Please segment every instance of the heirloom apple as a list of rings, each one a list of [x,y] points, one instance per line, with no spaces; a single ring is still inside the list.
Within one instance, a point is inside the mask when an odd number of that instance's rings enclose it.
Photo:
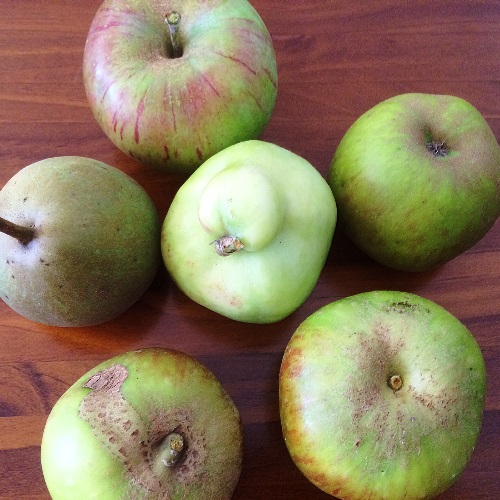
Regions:
[[[91,499],[108,500],[122,498],[139,499],[229,499],[239,479],[242,459],[242,426],[237,408],[218,380],[207,368],[190,356],[176,350],[151,348],[122,354],[99,365],[83,376],[64,393],[54,406],[46,422],[41,445],[41,463],[46,484],[53,499],[87,500]]]
[[[97,324],[112,319],[126,310],[140,298],[154,279],[161,259],[160,248],[160,222],[153,202],[141,186],[121,170],[89,158],[63,156],[39,161],[22,169],[11,178],[0,192],[0,296],[10,307],[23,316],[37,322],[60,326],[81,326]]]
[[[271,37],[262,19],[247,0],[183,0],[105,0],[97,12],[90,28],[85,46],[83,68],[86,93],[92,110],[100,126],[115,145],[131,157],[167,170],[178,170],[190,173],[206,159],[218,151],[234,143],[257,137],[267,124],[274,108],[277,92],[277,68]]]
[[[483,117],[469,102],[454,96],[419,94],[403,94],[381,102],[363,115],[350,127],[337,148],[329,171],[328,180],[337,202],[339,213],[339,225],[352,241],[375,260],[387,266],[402,270],[415,271],[427,270],[450,260],[471,247],[487,233],[500,214],[500,148],[492,131]]]
[[[163,225],[161,247],[166,267],[179,287],[196,302],[227,317],[244,322],[267,323],[278,321],[289,315],[305,301],[316,284],[330,248],[336,221],[336,205],[328,184],[315,168],[303,158],[276,145],[261,141],[251,140],[228,147],[205,162],[179,189],[168,211]]]
[[[294,333],[285,350],[279,376],[280,413],[284,438],[293,461],[311,482],[326,492],[341,499],[401,500],[431,498],[449,487],[463,471],[470,458],[481,428],[486,387],[485,365],[480,349],[473,336],[459,320],[436,303],[409,293],[385,291],[375,291],[344,298],[323,307],[307,318]]]

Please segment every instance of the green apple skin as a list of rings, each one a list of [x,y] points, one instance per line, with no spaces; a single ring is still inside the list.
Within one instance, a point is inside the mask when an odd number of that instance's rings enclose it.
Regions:
[[[161,244],[165,265],[178,286],[195,302],[234,320],[253,323],[270,323],[279,321],[292,313],[305,301],[312,291],[324,266],[331,244],[336,222],[336,205],[328,184],[315,168],[306,160],[287,150],[267,142],[254,140],[243,142],[225,149],[205,162],[180,188],[169,209],[163,224]],[[244,248],[229,255],[221,256],[215,251],[216,241],[226,236],[236,237]]]
[[[58,326],[85,326],[98,324],[116,317],[134,304],[144,293],[153,281],[161,261],[160,244],[161,225],[153,201],[139,184],[119,169],[89,158],[70,156],[62,156],[39,161],[20,170],[6,184],[0,192],[0,216],[18,225],[32,228],[35,232],[35,238],[27,244],[21,243],[15,238],[0,232],[0,298],[20,315],[36,322]]]
[[[469,249],[487,233],[500,214],[500,148],[492,131],[477,109],[463,99],[453,96],[410,93],[396,96],[380,103],[361,116],[350,128],[342,139],[334,155],[327,179],[336,198],[339,212],[339,225],[356,245],[375,260],[389,267],[405,271],[424,271],[443,264]],[[426,147],[431,142],[444,156],[433,154]]]
[[[284,438],[293,461],[309,480],[322,490],[341,499],[401,500],[431,498],[443,491],[455,481],[468,463],[481,428],[486,388],[485,364],[480,349],[472,335],[460,321],[436,303],[409,293],[386,291],[373,291],[345,298],[325,306],[308,317],[294,333],[285,351],[279,375],[280,413]],[[389,386],[392,376],[399,376],[403,386]]]
[[[220,383],[206,367],[185,353],[171,349],[150,348],[122,354],[95,367],[73,384],[55,404],[46,422],[41,445],[41,463],[46,484],[53,499],[91,500],[134,499],[229,499],[238,481],[241,469],[243,434],[238,410]],[[166,466],[163,461],[168,459],[169,446],[165,446],[166,437],[173,432],[181,434],[186,445],[177,463]]]
[[[162,169],[190,173],[213,154],[237,142],[258,137],[269,121],[276,101],[278,76],[275,55],[271,37],[262,19],[247,0],[183,0],[105,0],[98,10],[89,31],[85,47],[83,69],[85,88],[90,106],[101,128],[116,146],[131,157]],[[171,57],[169,46],[170,34],[164,17],[169,11],[178,11],[181,16],[179,28],[182,57]]]

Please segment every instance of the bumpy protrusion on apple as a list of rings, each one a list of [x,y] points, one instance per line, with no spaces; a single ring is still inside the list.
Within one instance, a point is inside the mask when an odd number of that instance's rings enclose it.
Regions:
[[[292,152],[271,143],[256,140],[241,142],[229,147],[210,158],[180,187],[170,206],[162,228],[162,255],[167,269],[179,288],[199,304],[235,320],[256,323],[269,323],[279,321],[293,312],[306,300],[316,284],[329,251],[336,222],[336,205],[331,189],[318,171],[308,161]]]
[[[285,212],[285,205],[281,195],[267,177],[264,171],[251,164],[235,164],[219,172],[209,181],[200,198],[198,209],[199,220],[203,227],[217,238],[215,247],[218,255],[229,255],[243,249],[247,251],[259,251],[272,242],[282,226]]]

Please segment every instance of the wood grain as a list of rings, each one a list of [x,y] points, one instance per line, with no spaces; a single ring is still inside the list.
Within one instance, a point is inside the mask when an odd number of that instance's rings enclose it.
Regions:
[[[398,289],[417,293],[441,304],[470,327],[482,349],[488,370],[487,400],[482,433],[468,468],[441,499],[500,499],[500,220],[482,241],[460,257],[430,273],[407,274],[385,269],[366,258],[337,231],[328,261],[313,294],[299,310],[279,324],[261,326],[241,324],[228,320],[197,306],[176,289],[163,268],[145,296],[120,318],[95,328],[59,329],[31,323],[0,303],[0,499],[49,499],[41,472],[40,443],[45,420],[53,404],[71,383],[99,362],[125,351],[146,346],[168,346],[183,350],[206,364],[220,379],[240,409],[245,429],[244,466],[235,499],[323,499],[330,498],[311,485],[292,464],[282,439],[279,421],[277,379],[283,349],[297,325],[317,308],[347,295],[374,289]],[[455,94],[469,100],[482,112],[500,139],[500,2],[493,0],[390,1],[340,0],[279,1],[252,0],[272,34],[278,61],[279,95],[274,114],[262,137],[306,157],[324,176],[336,146],[351,123],[368,108],[391,95],[412,91]],[[100,1],[31,0],[27,1],[0,0],[0,186],[21,168],[42,158],[70,154],[93,157],[121,168],[141,183],[154,199],[162,218],[183,178],[148,169],[121,154],[101,132],[86,103],[81,72],[85,36]]]

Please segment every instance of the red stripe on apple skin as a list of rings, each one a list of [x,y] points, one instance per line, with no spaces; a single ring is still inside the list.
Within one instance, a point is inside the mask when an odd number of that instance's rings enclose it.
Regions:
[[[177,132],[177,119],[175,110],[175,106],[172,97],[170,93],[170,89],[168,88],[164,89],[166,90],[165,96],[169,96],[170,100],[170,107],[172,119],[172,123],[174,131],[175,132]]]
[[[270,81],[274,88],[275,89],[277,89],[278,84],[277,83],[274,79],[273,76],[270,71],[266,68],[267,69],[264,69],[265,74],[267,75]]]
[[[115,112],[112,119],[113,130],[116,134],[118,121],[117,113],[118,115],[118,111],[115,111]]]
[[[196,148],[196,152],[198,157],[200,161],[203,161],[203,155],[200,149],[198,148]]]
[[[137,114],[134,131],[134,139],[136,143],[137,144],[138,144],[140,139],[139,132],[139,123],[141,118],[144,111],[144,98],[141,98],[138,104],[137,109]]]
[[[202,73],[201,76],[203,79],[214,93],[218,96],[216,97],[220,97],[220,94],[216,87],[214,86],[210,80],[206,75],[207,74]]]
[[[258,43],[268,40],[268,37],[267,37],[261,33],[249,28],[243,27],[237,27],[233,30],[240,34],[247,35],[247,37],[245,37],[245,41],[246,41],[250,43],[254,43],[254,41],[250,39],[252,38],[257,39]],[[252,25],[256,24],[252,21],[248,20]],[[238,38],[243,39],[242,35]],[[241,18],[240,21],[242,21]]]
[[[222,57],[230,60],[240,65],[254,75],[257,75],[257,72],[246,63],[240,59],[236,57],[221,53],[222,52],[216,51],[214,53]]]
[[[101,104],[103,103],[110,88],[114,83],[115,82],[110,82],[112,83],[109,83],[102,95],[101,100],[100,99]]]
[[[169,161],[170,159],[170,154],[168,146],[164,146],[164,149],[163,147],[165,154],[166,160]]]
[[[112,22],[103,24],[99,24],[92,27],[89,33],[89,37],[91,36],[98,35],[107,31],[111,29],[119,27],[123,25],[124,24],[118,21],[114,21]]]
[[[261,103],[255,95],[248,91],[247,94],[248,95],[254,100],[257,105],[257,106],[259,109],[259,110],[263,111],[263,107]]]

